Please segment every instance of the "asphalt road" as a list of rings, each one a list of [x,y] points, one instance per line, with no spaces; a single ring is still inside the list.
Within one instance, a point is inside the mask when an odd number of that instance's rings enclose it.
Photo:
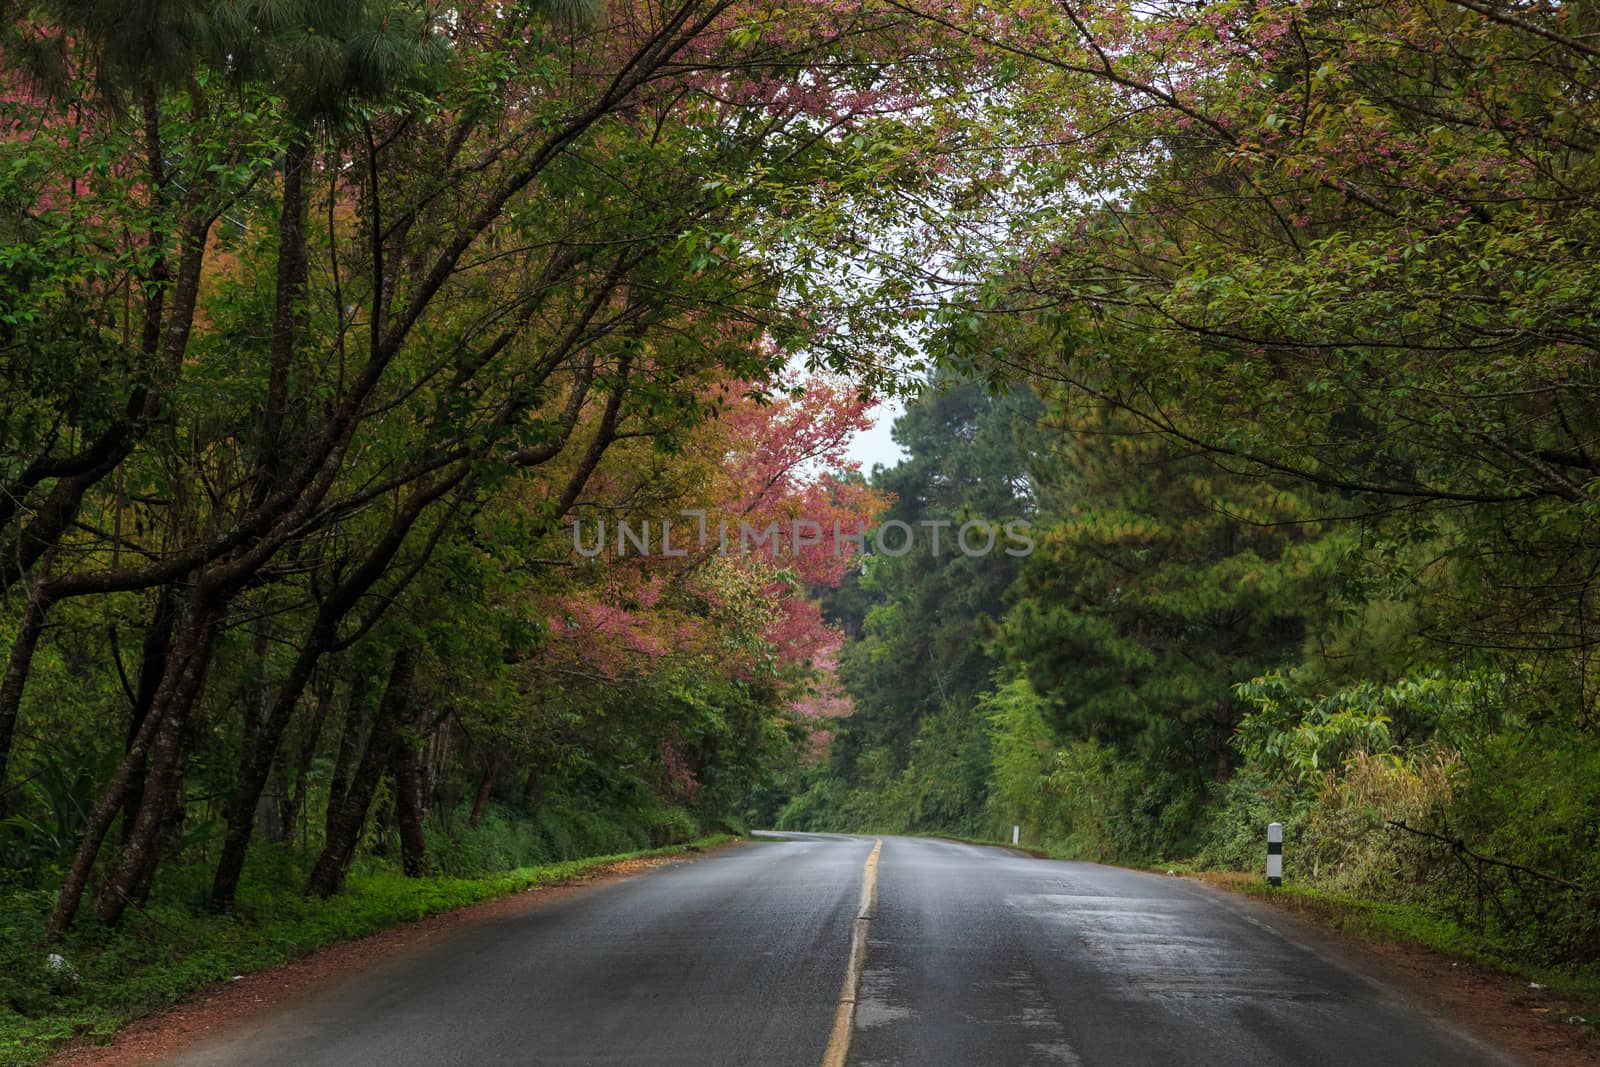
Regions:
[[[921,839],[885,838],[876,869],[876,900],[865,923],[856,923],[871,838],[805,835],[723,851],[701,860],[594,887],[480,925],[337,983],[190,1049],[171,1062],[196,1065],[483,1065],[500,1064],[821,1065],[828,1052],[855,938],[864,936],[864,964],[859,970],[845,1062],[854,1065],[1130,1065],[1385,1064],[1469,1067],[1507,1062],[1408,1005],[1389,990],[1287,938],[1244,906],[1188,881],[1087,864],[1039,861],[1005,850]]]

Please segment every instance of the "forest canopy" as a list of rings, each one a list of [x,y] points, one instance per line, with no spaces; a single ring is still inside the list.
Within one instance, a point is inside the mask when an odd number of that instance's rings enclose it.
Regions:
[[[0,890],[20,902],[0,948],[19,958],[168,898],[225,914],[267,884],[330,898],[369,863],[422,879],[659,845],[753,824],[996,835],[1012,826],[1085,858],[1249,866],[1269,817],[1290,825],[1291,873],[1365,895],[1422,904],[1559,963],[1600,961],[1600,399],[1599,11],[1592,4],[1270,1],[979,4],[954,0],[423,3],[418,0],[19,0],[5,5],[0,54]],[[915,551],[683,552],[587,551],[573,530],[685,523],[906,525]],[[932,537],[968,522],[1029,524],[1032,553],[938,551]],[[888,396],[911,398],[894,431],[904,459],[863,474],[850,448]]]

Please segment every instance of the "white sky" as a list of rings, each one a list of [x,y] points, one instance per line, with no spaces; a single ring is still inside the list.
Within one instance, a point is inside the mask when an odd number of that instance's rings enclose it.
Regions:
[[[906,453],[891,439],[891,429],[895,420],[904,410],[903,403],[898,399],[883,402],[872,411],[877,421],[871,429],[855,438],[849,450],[849,456],[861,463],[863,473],[870,476],[873,466],[878,463],[891,468],[906,457]]]

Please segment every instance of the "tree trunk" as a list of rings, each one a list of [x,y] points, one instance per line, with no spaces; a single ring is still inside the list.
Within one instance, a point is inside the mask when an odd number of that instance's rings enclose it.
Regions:
[[[403,649],[395,655],[383,700],[373,724],[364,753],[337,808],[330,810],[329,831],[325,844],[306,886],[306,894],[327,898],[341,889],[379,782],[389,762],[392,747],[407,704],[414,670],[414,657],[410,649]]]
[[[57,941],[75,915],[107,831],[122,808],[130,782],[142,766],[161,729],[168,710],[181,704],[185,692],[197,689],[208,661],[221,611],[212,605],[201,603],[192,605],[190,622],[174,650],[151,705],[150,711],[117,771],[87,823],[84,836],[70,868],[64,878],[46,928],[46,942]]]
[[[1232,766],[1231,761],[1232,743],[1237,727],[1231,713],[1232,709],[1229,700],[1219,701],[1216,717],[1212,719],[1211,726],[1214,768],[1214,780],[1219,784],[1225,783],[1232,777]]]
[[[491,756],[480,781],[469,822],[469,826],[475,829],[481,825],[492,790],[493,785],[502,761],[501,755],[497,752]]]
[[[289,386],[291,366],[299,338],[305,333],[308,260],[306,249],[306,192],[312,155],[310,142],[303,135],[295,138],[284,153],[282,185],[283,195],[280,213],[273,329],[268,355],[268,386],[261,427],[258,454],[260,478],[257,488],[256,505],[283,485],[287,463],[285,426],[290,410]]]
[[[124,746],[125,756],[131,749],[148,715],[161,680],[167,668],[172,650],[173,633],[177,620],[178,597],[176,589],[169,584],[158,589],[156,603],[141,646],[140,670]],[[130,781],[123,803],[122,841],[129,840],[143,797],[144,778],[142,763]]]
[[[173,776],[164,795],[157,799],[161,812],[155,847],[147,851],[127,893],[127,903],[141,908],[148,900],[161,856],[179,839],[186,816],[186,806],[184,800],[184,768],[193,749],[195,737],[194,715],[190,713],[180,758],[180,772]]]
[[[306,725],[301,739],[295,764],[295,783],[283,813],[283,821],[291,837],[305,813],[310,771],[323,728],[334,697],[334,686],[331,673],[323,672],[316,686],[316,701],[310,721]],[[305,842],[302,834],[302,848]]]
[[[325,840],[332,834],[361,750],[361,742],[367,716],[366,708],[368,681],[365,674],[357,673],[351,684],[340,743],[330,780],[324,831]]]
[[[402,737],[393,746],[393,771],[395,786],[395,810],[402,850],[402,864],[407,877],[420,877],[426,872],[426,842],[422,801],[420,762],[420,752],[413,739]]]
[[[277,759],[281,733],[271,730],[267,720],[275,713],[275,703],[268,680],[267,659],[269,648],[269,636],[264,620],[254,639],[252,676],[247,683],[246,726],[236,793],[249,791],[255,794],[250,809],[258,833],[271,844],[282,841],[283,829],[279,820],[281,791],[267,788],[269,783],[278,784],[281,780],[281,761]],[[257,783],[251,780],[257,763],[265,763],[265,769]]]
[[[424,810],[448,825],[439,809],[439,785],[449,764],[451,749],[451,731],[447,728],[437,729],[430,733],[423,763],[422,784],[422,799]]]
[[[265,787],[273,772],[284,731],[320,657],[326,648],[330,633],[320,622],[312,631],[270,707],[262,709],[255,729],[249,731],[248,743],[237,776],[237,785],[227,811],[227,832],[213,879],[209,902],[214,909],[227,909],[234,899],[250,841],[265,795]],[[275,797],[271,802],[270,816],[275,816],[278,810]],[[281,840],[281,834],[265,833],[269,840]]]
[[[216,611],[200,611],[190,616],[188,631],[204,631],[190,643],[195,652],[180,665],[180,678],[168,707],[163,711],[147,757],[146,795],[117,863],[98,899],[96,913],[109,926],[118,922],[128,904],[138,902],[140,886],[148,886],[158,862],[162,838],[172,816],[173,804],[181,804],[181,793],[191,736],[190,719],[202,693],[220,616]]]
[[[359,565],[319,606],[317,615],[273,706],[264,713],[247,739],[247,763],[241,768],[238,787],[229,809],[229,829],[213,883],[211,906],[225,908],[232,902],[254,824],[254,816],[284,732],[296,706],[320,659],[335,646],[337,626],[386,570],[428,502],[444,492],[450,483],[442,482],[431,490],[420,490],[396,513],[384,537]],[[337,808],[331,797],[328,817],[330,840]]]
[[[287,801],[287,779],[281,752],[270,763],[268,779],[261,791],[255,812],[255,820],[260,838],[269,844],[281,844],[289,831],[282,817]]]
[[[49,604],[44,594],[42,578],[30,592],[17,637],[10,652],[4,677],[0,684],[0,817],[5,817],[8,807],[8,794],[6,787],[9,758],[21,703],[37,642],[44,628]]]

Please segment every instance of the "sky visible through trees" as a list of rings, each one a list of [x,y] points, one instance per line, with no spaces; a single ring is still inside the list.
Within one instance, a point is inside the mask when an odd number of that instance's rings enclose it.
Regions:
[[[0,1011],[37,1022],[61,1007],[31,976],[40,945],[91,946],[167,907],[195,917],[249,913],[275,892],[336,899],[354,878],[474,875],[764,825],[996,835],[1016,824],[1054,849],[1085,858],[1247,867],[1269,817],[1299,841],[1286,874],[1469,928],[1494,952],[1581,970],[1600,964],[1600,432],[1600,106],[1600,11],[1591,4],[1269,1],[972,4],[964,0],[421,3],[410,0],[26,0],[5,5],[0,77],[0,887],[5,896]],[[906,525],[916,551],[576,552],[572,524],[658,528],[691,513],[720,524]],[[1031,528],[1033,552],[966,554],[931,537],[973,522]]]

